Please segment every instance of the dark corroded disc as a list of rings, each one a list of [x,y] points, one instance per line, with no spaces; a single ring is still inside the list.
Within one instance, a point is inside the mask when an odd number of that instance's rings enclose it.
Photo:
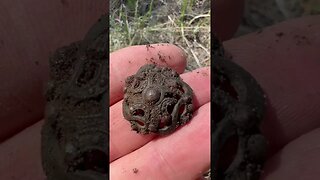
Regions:
[[[213,115],[212,154],[214,170],[212,174],[216,180],[258,180],[261,172],[263,163],[266,157],[267,142],[263,135],[260,133],[259,126],[263,118],[265,106],[265,96],[261,88],[252,76],[242,68],[234,63],[225,56],[223,48],[219,41],[215,40],[216,44],[214,47],[216,52],[213,56],[213,97]],[[224,161],[230,158],[222,154],[222,150],[226,143],[233,139],[237,139],[238,145],[235,156],[229,166],[225,167]],[[227,150],[223,150],[233,152],[233,150]]]
[[[108,36],[106,26],[108,17],[104,16],[93,27],[84,39],[85,40],[58,49],[50,59],[50,78],[46,95],[47,102],[45,122],[42,129],[42,162],[43,168],[48,180],[107,180],[108,164],[109,166],[108,157],[107,103],[107,55],[108,51],[107,46],[107,38]]]
[[[193,92],[189,85],[182,81],[177,72],[167,67],[163,67],[152,64],[148,64],[141,67],[135,75],[130,76],[126,79],[124,91],[123,112],[125,119],[129,121],[133,130],[143,134],[147,134],[151,132],[164,135],[173,132],[178,127],[188,122],[192,117],[193,107],[192,100]]]

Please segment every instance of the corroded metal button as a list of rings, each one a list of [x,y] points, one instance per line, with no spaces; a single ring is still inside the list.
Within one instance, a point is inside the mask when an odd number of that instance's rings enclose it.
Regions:
[[[152,64],[148,64],[141,67],[136,74],[128,77],[125,82],[123,108],[123,114],[126,120],[128,120],[131,124],[132,130],[142,134],[154,133],[161,134],[168,134],[172,132],[181,125],[187,123],[192,117],[193,107],[192,100],[193,92],[189,85],[182,81],[177,72],[167,67],[163,67]]]
[[[218,180],[258,180],[262,171],[264,162],[266,159],[267,145],[267,141],[260,131],[260,124],[264,117],[266,101],[263,90],[253,76],[226,56],[222,45],[214,36],[213,71],[213,87],[212,94],[213,110],[212,149],[213,179]],[[236,149],[227,149],[231,147],[232,140],[238,143]],[[229,166],[226,160],[233,156]],[[235,152],[235,155],[222,153],[225,152]]]
[[[107,23],[107,16],[103,15],[87,34],[83,40],[58,49],[50,59],[50,79],[46,93],[46,116],[41,133],[41,157],[43,169],[47,180],[103,180],[107,179],[109,170],[108,151],[108,118],[107,114],[108,104],[107,98],[108,94],[107,87],[107,64],[108,60],[107,56],[108,32],[105,28]]]

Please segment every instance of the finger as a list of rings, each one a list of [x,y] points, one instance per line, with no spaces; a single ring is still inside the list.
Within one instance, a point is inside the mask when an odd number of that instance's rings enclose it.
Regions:
[[[291,142],[287,145],[279,152],[266,163],[263,174],[262,179],[283,180],[290,179],[313,180],[318,179],[320,176],[319,168],[320,164],[320,140],[320,128],[306,134]]]
[[[241,22],[244,9],[244,0],[236,0],[238,1],[230,0],[217,0],[212,2],[213,8],[212,6],[213,12],[213,30],[219,38],[219,39],[224,40],[230,39],[233,36]]]
[[[89,4],[86,0],[76,1],[62,1],[48,0],[50,1],[34,0],[28,1],[24,0],[19,2],[8,0],[4,0],[0,2],[0,34],[0,53],[1,57],[0,64],[0,79],[1,83],[0,88],[0,142],[38,121],[43,116],[44,106],[43,90],[48,77],[48,57],[57,48],[82,39],[85,33],[90,27],[101,15],[105,10],[107,2],[103,0],[95,1]]]
[[[41,162],[40,135],[40,131],[43,121],[41,121],[24,130],[15,136],[2,143],[0,147],[0,179],[6,180],[17,179],[28,179],[41,180],[46,179],[42,169]]]
[[[133,46],[119,50],[115,52],[110,54],[110,106],[123,98],[123,88],[124,82],[127,76],[132,75],[142,66],[145,64],[155,63],[161,65],[168,66],[180,73],[184,71],[186,64],[186,59],[185,55],[181,49],[176,46],[167,44],[154,44],[156,45],[145,46],[147,45],[139,46]]]
[[[155,137],[155,135],[141,135],[131,131],[130,123],[123,118],[122,111],[122,101],[117,103],[110,108],[110,162],[133,151],[147,143]],[[194,99],[195,99],[194,103],[195,109],[210,101],[210,72],[209,68],[204,68],[180,75],[186,83],[190,85],[194,92]],[[127,140],[130,139],[130,141]]]
[[[270,142],[271,152],[275,151],[302,134],[320,126],[320,110],[320,86],[319,82],[320,72],[320,63],[319,59],[320,55],[320,16],[311,16],[286,22],[267,28],[261,33],[255,33],[233,40],[224,43],[226,50],[233,56],[233,60],[249,71],[258,81],[268,96],[269,104],[267,115],[263,125],[263,130]]]
[[[195,113],[194,119],[188,124],[172,135],[154,140],[137,150],[115,161],[110,164],[110,178],[122,180],[123,179],[161,179],[172,180],[176,179],[193,180],[197,178],[207,170],[209,169],[210,165],[210,103],[207,103],[199,108]],[[139,171],[137,173],[133,172],[133,168]]]

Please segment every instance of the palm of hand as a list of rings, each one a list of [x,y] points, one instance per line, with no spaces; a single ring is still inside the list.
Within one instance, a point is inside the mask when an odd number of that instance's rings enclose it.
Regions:
[[[125,78],[130,75],[136,72],[139,67],[146,63],[150,63],[146,59],[154,58],[159,64],[163,63],[156,56],[158,52],[171,56],[172,61],[167,61],[167,65],[173,68],[179,73],[183,72],[185,65],[185,58],[180,50],[173,46],[164,46],[152,45],[156,48],[149,48],[149,50],[144,46],[130,47],[111,54],[110,68],[110,175],[111,179],[117,177],[117,179],[139,179],[148,177],[152,177],[160,179],[195,179],[210,168],[210,120],[209,122],[210,81],[209,68],[203,68],[187,73],[181,75],[184,81],[190,85],[194,91],[195,105],[196,110],[193,118],[191,122],[180,128],[174,133],[164,137],[156,137],[152,134],[146,135],[141,135],[131,131],[130,124],[123,118],[122,111],[122,90]],[[129,60],[129,54],[135,54],[135,60]],[[126,71],[122,71],[117,67],[125,67]],[[192,148],[197,143],[197,149]],[[188,163],[183,159],[188,157]]]

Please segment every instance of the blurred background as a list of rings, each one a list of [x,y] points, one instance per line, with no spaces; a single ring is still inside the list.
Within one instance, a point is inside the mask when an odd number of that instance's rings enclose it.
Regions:
[[[240,26],[235,36],[236,37],[252,32],[257,31],[263,28],[288,19],[309,15],[320,14],[320,0],[261,0],[246,0],[244,15]]]

